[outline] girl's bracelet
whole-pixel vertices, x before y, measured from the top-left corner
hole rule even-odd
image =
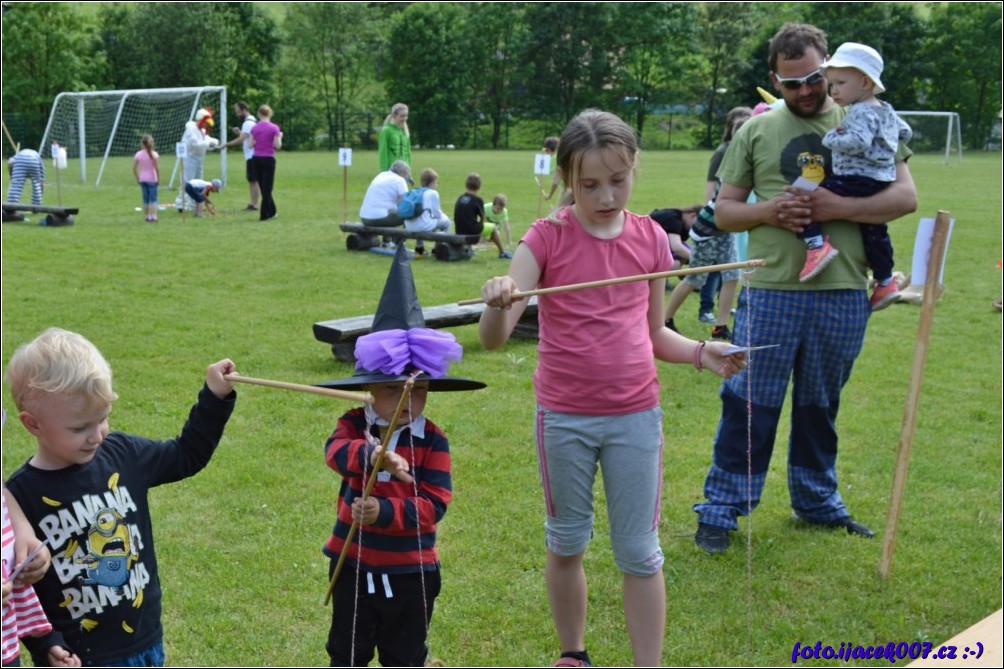
[[[707,342],[703,340],[700,340],[694,350],[693,364],[696,371],[701,371],[705,368],[701,360],[701,356]]]

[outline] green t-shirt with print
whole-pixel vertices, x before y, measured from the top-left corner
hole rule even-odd
[[[822,144],[822,137],[844,119],[846,109],[834,104],[830,109],[811,118],[802,118],[781,107],[760,115],[744,123],[732,140],[719,172],[722,181],[742,188],[751,188],[758,201],[768,200],[782,193],[784,188],[801,176],[817,184],[831,174],[831,151]],[[750,279],[751,287],[786,290],[826,290],[849,289],[864,290],[867,286],[866,262],[859,224],[843,221],[831,221],[822,223],[823,233],[840,254],[817,278],[801,283],[798,276],[806,257],[805,243],[794,233],[765,223],[749,230],[748,258],[766,260],[766,266],[757,269]],[[912,154],[901,142],[896,160],[902,160]]]

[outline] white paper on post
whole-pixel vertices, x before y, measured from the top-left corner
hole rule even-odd
[[[919,222],[915,240],[915,244],[911,272],[911,286],[922,286],[926,283],[927,270],[935,224],[935,218],[922,218]],[[939,273],[938,284],[943,285],[944,269],[948,246],[954,225],[954,219],[950,219],[945,251]]]
[[[176,158],[183,159],[187,157],[187,150],[186,146],[184,142],[177,142],[175,146],[176,154]]]
[[[546,176],[550,174],[551,155],[546,154],[535,154],[534,170],[534,174]]]
[[[352,162],[352,148],[340,148],[338,158],[338,165],[345,167],[351,166]]]
[[[53,163],[56,169],[66,169],[67,165],[67,151],[65,147],[62,147],[57,144],[53,144],[51,148],[53,160]]]

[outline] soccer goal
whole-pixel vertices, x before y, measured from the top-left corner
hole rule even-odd
[[[226,87],[218,86],[104,91],[62,92],[55,98],[39,151],[42,156],[51,156],[54,143],[66,148],[67,158],[79,158],[81,182],[87,183],[87,160],[101,158],[94,184],[99,185],[109,157],[133,156],[140,146],[143,134],[151,134],[162,157],[162,171],[167,162],[163,159],[175,152],[175,144],[181,140],[186,121],[193,120],[199,108],[211,107],[216,117],[215,134],[220,133],[222,141],[226,141],[227,109]],[[226,175],[226,152],[221,152],[222,174]],[[178,167],[177,156],[172,171],[171,186]]]
[[[959,114],[955,112],[923,111],[897,111],[898,116],[911,126],[914,133],[909,145],[914,152],[933,151],[944,151],[945,163],[948,163],[954,146],[960,160],[962,155],[961,124]]]

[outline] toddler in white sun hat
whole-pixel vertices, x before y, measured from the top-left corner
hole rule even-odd
[[[909,125],[902,121],[889,103],[879,100],[876,96],[886,90],[881,78],[884,65],[881,55],[869,45],[848,42],[841,45],[831,57],[822,63],[820,69],[828,80],[830,97],[839,105],[848,109],[843,122],[823,137],[822,143],[832,151],[832,175],[824,179],[819,185],[841,196],[866,197],[883,189],[896,179],[896,157],[909,149],[900,150],[900,143],[908,142],[912,134]],[[893,263],[893,249],[886,224],[861,224],[861,228],[866,255],[875,281],[875,289],[870,299],[872,310],[882,309],[900,298],[898,288],[892,277]],[[838,253],[822,235],[819,225],[814,223],[801,234],[808,248],[806,264],[799,276],[802,281],[810,280],[819,274]]]

